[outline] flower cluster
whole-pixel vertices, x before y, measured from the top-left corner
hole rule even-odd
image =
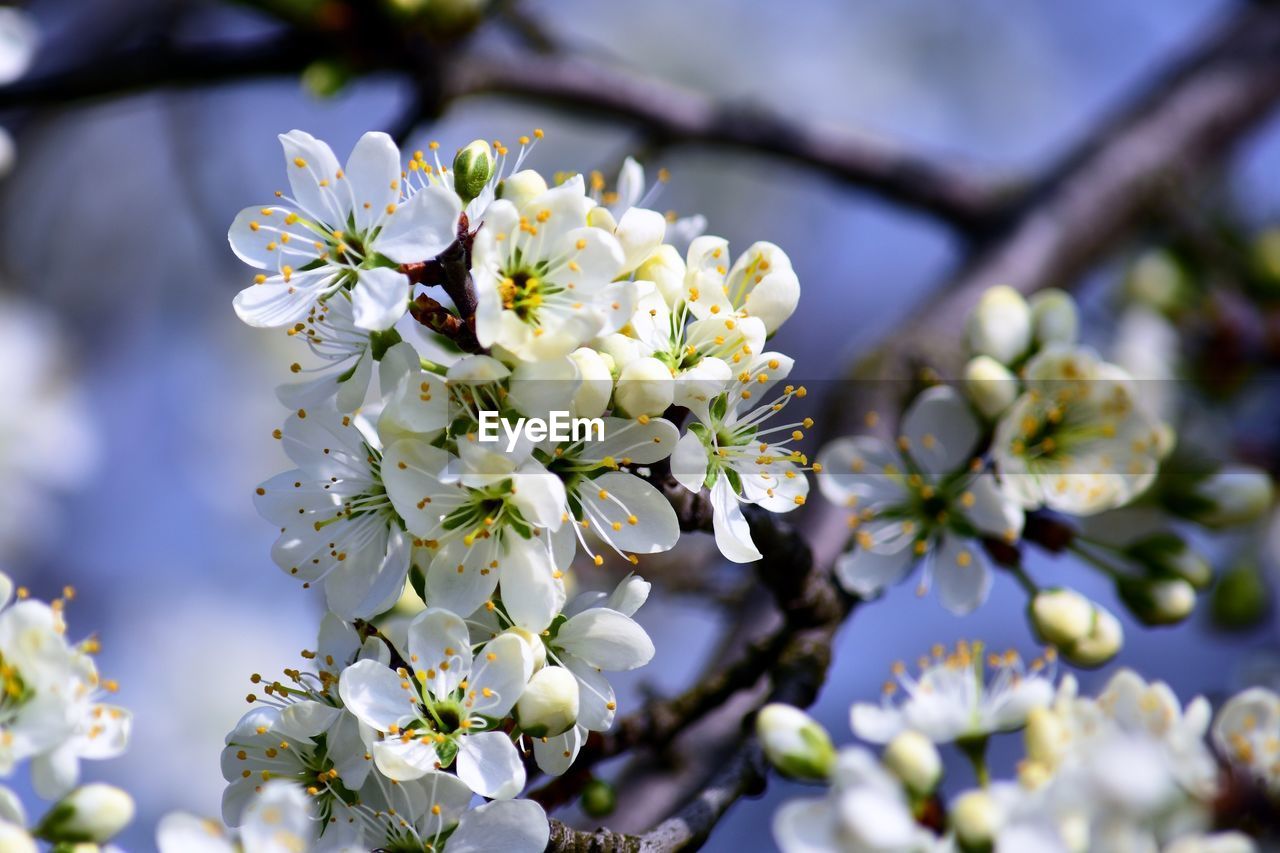
[[[575,558],[590,571],[615,556],[631,564],[676,545],[682,528],[669,495],[709,490],[715,540],[726,559],[759,560],[744,504],[787,513],[806,501],[808,460],[795,446],[812,420],[777,416],[806,390],[785,382],[793,362],[765,341],[795,310],[800,285],[784,251],[762,241],[734,258],[724,239],[700,235],[701,217],[673,221],[648,207],[642,168],[629,159],[611,192],[601,176],[559,175],[551,182],[523,165],[541,130],[512,152],[500,143],[473,142],[444,164],[435,145],[404,158],[385,133],[363,135],[343,166],[325,143],[298,130],[282,136],[289,189],[237,215],[228,235],[234,253],[257,271],[234,303],[243,321],[301,338],[317,364],[291,370],[315,375],[280,387],[278,397],[292,412],[275,436],[294,467],[257,487],[256,506],[280,531],[271,554],[278,566],[305,586],[322,585],[329,611],[306,667],[256,684],[252,708],[226,740],[224,819],[248,841],[269,814],[292,809],[286,828],[318,849],[470,849],[463,836],[502,832],[506,850],[542,850],[549,828],[536,803],[514,799],[526,787],[528,763],[550,776],[565,773],[590,734],[611,728],[619,705],[607,674],[643,667],[655,652],[634,616],[649,594],[649,583],[630,573],[610,592],[575,592]],[[176,850],[200,825],[179,817],[162,830],[162,846]],[[409,586],[417,600],[408,619],[391,614]],[[573,422],[569,435],[554,429],[560,415]],[[492,801],[468,812],[473,796]]]
[[[132,719],[128,710],[101,700],[117,686],[100,679],[92,656],[99,648],[94,638],[71,644],[66,637],[65,606],[74,596],[74,590],[66,587],[62,597],[49,604],[30,598],[25,587],[16,588],[9,577],[0,572],[0,777],[11,778],[20,763],[29,762],[32,787],[41,798],[56,801],[39,821],[29,823],[23,803],[15,792],[0,784],[0,848],[21,853],[37,851],[36,839],[54,844],[79,842],[104,843],[121,830],[132,818],[134,807],[130,796],[111,786],[96,783],[78,786],[81,759],[108,759],[122,754],[128,742]]]
[[[1043,290],[1027,300],[1009,287],[996,287],[984,293],[965,326],[969,359],[960,382],[927,386],[906,406],[893,441],[872,435],[836,439],[818,456],[819,487],[830,500],[847,508],[851,546],[835,565],[836,578],[848,592],[867,598],[900,580],[922,561],[925,565],[918,591],[935,587],[945,608],[962,615],[987,600],[994,564],[1011,571],[1030,597],[1028,612],[1037,634],[1077,665],[1096,666],[1114,657],[1124,641],[1120,623],[1110,612],[1070,588],[1039,588],[1021,564],[1023,545],[1036,543],[1052,554],[1066,550],[1114,580],[1118,596],[1142,622],[1165,625],[1186,618],[1211,579],[1210,568],[1177,531],[1177,524],[1191,522],[1212,529],[1247,523],[1261,516],[1272,502],[1272,486],[1264,472],[1233,465],[1189,464],[1148,385],[1078,341],[1078,309],[1069,295],[1058,290]]]
[[[790,706],[767,706],[758,717],[757,731],[770,761],[788,776],[828,786],[825,796],[789,801],[775,814],[774,836],[782,851],[1016,851],[1254,850],[1253,840],[1214,817],[1232,774],[1275,794],[1280,736],[1280,698],[1264,688],[1252,688],[1227,701],[1213,721],[1209,702],[1198,697],[1184,707],[1166,684],[1146,681],[1129,669],[1118,670],[1096,697],[1081,696],[1074,676],[1056,677],[1043,659],[1025,667],[1015,653],[984,655],[976,642],[922,660],[918,677],[896,670],[908,694],[901,704],[853,706],[852,727],[861,738],[886,745],[880,758],[864,747],[850,746],[837,753],[822,726]],[[1022,729],[1024,751],[1013,778],[992,780],[985,756],[990,736]],[[978,786],[945,798],[940,790],[946,767],[937,746],[953,742],[973,765]],[[995,670],[988,681],[983,666]]]

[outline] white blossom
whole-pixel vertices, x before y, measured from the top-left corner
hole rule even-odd
[[[271,327],[292,325],[305,319],[316,305],[342,292],[351,298],[354,324],[363,330],[389,329],[407,311],[409,280],[395,265],[432,259],[455,240],[461,204],[455,193],[431,185],[403,199],[400,154],[392,139],[384,133],[366,133],[356,145],[343,169],[328,145],[300,130],[281,135],[291,195],[277,192],[278,203],[243,209],[228,231],[232,249],[242,261],[262,271],[235,299],[236,313],[249,325]]]

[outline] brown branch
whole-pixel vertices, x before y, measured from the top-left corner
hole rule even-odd
[[[579,58],[524,54],[515,57],[475,56],[456,63],[447,71],[446,97],[458,98],[481,94],[500,94],[553,104],[594,116],[615,119],[640,127],[649,138],[663,144],[696,143],[722,145],[781,157],[867,190],[893,202],[924,211],[966,232],[981,232],[990,227],[1010,195],[1007,184],[976,180],[970,173],[869,134],[811,123],[792,121],[762,107],[744,103],[722,103],[700,93]]]

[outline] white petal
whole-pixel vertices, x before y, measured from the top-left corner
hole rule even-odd
[[[423,683],[434,696],[442,698],[450,695],[469,674],[471,663],[470,638],[466,624],[462,618],[451,612],[437,608],[429,608],[418,615],[409,626],[407,643],[414,674],[424,673]]]
[[[474,701],[473,712],[498,719],[506,716],[519,698],[533,672],[533,659],[527,643],[516,635],[503,633],[487,644],[476,654],[468,689],[468,699]]]
[[[986,600],[992,580],[985,553],[979,543],[948,534],[933,554],[932,577],[942,603],[950,611],[958,615],[966,615]]]
[[[980,435],[980,425],[962,396],[949,386],[939,385],[928,389],[916,397],[904,416],[901,431],[908,441],[911,458],[928,474],[936,477],[959,470],[969,462]]]
[[[869,703],[857,703],[852,706],[850,713],[852,731],[861,739],[874,743],[887,743],[903,729],[904,724],[901,714],[896,710]]]
[[[345,224],[346,214],[349,209],[349,200],[344,201],[334,193],[333,186],[340,168],[337,159],[328,145],[303,131],[294,130],[279,137],[284,151],[288,179],[293,197],[306,213],[333,227]],[[322,181],[329,185],[321,186]]]
[[[384,216],[388,205],[394,205],[399,201],[401,182],[400,152],[391,137],[381,132],[367,132],[360,138],[348,158],[342,181],[346,181],[354,200],[353,214],[358,230],[364,231]],[[340,181],[335,187],[341,193],[343,187]]]
[[[551,776],[558,776],[566,772],[576,758],[587,736],[587,730],[579,725],[560,735],[546,738],[532,738],[534,756],[539,769],[544,773]]]
[[[363,660],[357,662],[343,671],[339,681],[339,693],[345,707],[354,714],[364,723],[381,732],[387,732],[401,724],[411,713],[416,701],[414,691],[403,687],[401,678],[388,667],[372,660]]]
[[[762,555],[755,546],[751,537],[750,529],[737,499],[726,476],[721,475],[710,491],[713,510],[713,526],[716,543],[723,556],[735,563],[748,563],[761,559]]]
[[[646,260],[662,242],[666,228],[666,221],[664,216],[656,211],[633,207],[623,214],[615,230],[614,234],[622,248],[624,257],[623,272],[633,270]]]
[[[773,818],[773,836],[782,853],[829,853],[842,849],[842,842],[837,834],[832,805],[824,798],[799,798],[788,801],[778,808]]]
[[[447,841],[449,853],[540,853],[546,848],[549,838],[549,824],[543,808],[531,799],[491,802],[463,814],[456,829]]]
[[[360,328],[375,331],[390,329],[406,313],[410,291],[408,278],[396,269],[382,268],[358,270],[358,280],[352,292],[352,299],[354,322]]]
[[[555,530],[562,524],[566,498],[563,480],[549,472],[534,460],[528,460],[512,475],[511,500],[526,520],[539,527]]]
[[[171,813],[162,817],[157,826],[157,845],[160,853],[235,853],[235,849],[222,830],[216,823],[208,819],[184,813]]]
[[[668,550],[674,546],[680,535],[678,519],[667,498],[651,484],[629,473],[614,470],[581,485],[579,494],[585,516],[591,523],[591,529],[596,535],[616,549],[628,553],[649,554]]]
[[[261,284],[252,284],[240,291],[233,300],[234,310],[241,321],[251,326],[262,328],[274,328],[297,323],[305,320],[316,301],[330,286],[334,271],[328,268],[320,268],[316,270],[293,274],[289,282],[285,282],[282,276],[276,275]]]
[[[767,333],[771,334],[779,328],[794,312],[799,300],[800,286],[797,276],[791,270],[779,270],[764,277],[748,294],[745,301],[745,309],[748,315],[761,319],[764,323]]]
[[[897,549],[883,551],[876,549],[858,548],[842,555],[836,561],[835,574],[842,586],[849,592],[865,597],[873,595],[902,579],[913,565],[916,558],[908,538],[904,537]]]
[[[502,561],[500,577],[503,605],[515,625],[537,632],[546,628],[560,611],[567,599],[563,580],[553,577],[554,566],[549,563],[550,556],[540,542],[516,542],[511,548],[507,558]]]
[[[396,734],[374,743],[371,748],[374,763],[381,774],[394,781],[408,781],[419,779],[436,770],[439,759],[434,746],[427,739],[417,738],[406,741]]]
[[[262,793],[251,800],[245,811],[241,832],[241,837],[244,847],[257,853],[295,853],[299,850],[306,850],[314,834],[314,823],[308,802],[301,786],[286,781],[275,781],[263,786]]]
[[[574,616],[561,626],[555,640],[555,644],[593,666],[603,670],[618,671],[634,669],[649,662],[654,655],[654,647],[647,633],[630,617],[605,608],[594,608]]]
[[[477,539],[468,547],[462,537],[453,537],[439,549],[431,560],[426,575],[426,602],[429,606],[441,608],[458,613],[473,613],[491,598],[499,580],[499,569],[506,556],[506,551],[495,537]]]
[[[456,240],[458,217],[461,210],[460,200],[455,194],[441,187],[430,186],[420,190],[405,204],[388,217],[374,243],[375,250],[398,263],[410,263],[432,259]]]
[[[456,767],[457,776],[476,793],[491,799],[509,799],[520,793],[526,781],[526,772],[516,748],[507,735],[498,730],[470,735],[460,738]]]
[[[671,458],[671,473],[680,484],[690,491],[697,492],[701,490],[704,484],[708,467],[707,450],[699,438],[692,432],[686,432],[679,440]]]
[[[1010,541],[1020,536],[1024,525],[1024,513],[1020,505],[1003,492],[993,476],[987,472],[978,476],[968,489],[974,497],[973,506],[964,509],[964,515],[981,533]]]

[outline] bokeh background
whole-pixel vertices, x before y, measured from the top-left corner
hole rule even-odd
[[[276,134],[299,127],[329,141],[342,157],[362,132],[396,123],[408,93],[394,81],[365,80],[323,99],[290,78],[19,112],[1,118],[16,140],[16,164],[0,186],[0,306],[0,371],[34,378],[22,388],[0,381],[0,453],[5,517],[4,568],[44,598],[73,583],[79,592],[69,611],[73,633],[102,637],[101,670],[122,683],[119,700],[137,713],[128,756],[85,766],[86,777],[120,784],[135,793],[141,812],[122,842],[130,850],[151,850],[154,821],[175,807],[216,816],[222,786],[217,759],[223,736],[243,711],[249,673],[277,671],[313,642],[322,602],[278,571],[267,555],[275,531],[252,510],[251,489],[286,464],[270,434],[285,417],[272,392],[296,354],[283,334],[244,328],[230,309],[248,274],[226,247],[225,229],[239,208],[265,199],[284,179]],[[1008,3],[1001,0],[794,0],[651,0],[644,4],[535,0],[522,5],[569,45],[633,69],[727,98],[760,102],[791,116],[885,133],[943,158],[993,172],[1029,172],[1048,163],[1231,3],[1226,0],[1086,0],[1070,3]],[[667,149],[650,165],[673,173],[657,206],[701,214],[737,247],[768,238],[789,252],[804,288],[800,308],[775,341],[805,378],[824,379],[904,322],[958,260],[958,246],[941,226],[789,164],[710,147]],[[846,743],[848,704],[877,695],[892,663],[964,637],[1034,653],[1014,583],[998,577],[991,599],[973,616],[959,620],[905,584],[859,613],[839,635],[835,669],[814,713]],[[196,0],[49,0],[29,5],[43,34],[32,77],[177,26],[182,38],[196,42],[253,38],[275,25],[248,9]],[[548,135],[530,160],[541,171],[614,169],[636,140],[616,125],[487,97],[458,102],[437,122],[414,131],[412,145],[438,138],[447,151],[476,137],[510,139],[541,125]],[[1234,635],[1215,630],[1199,615],[1175,629],[1132,630],[1120,661],[1172,684],[1181,697],[1224,691],[1268,668],[1280,635],[1274,622]],[[660,588],[640,616],[658,641],[653,665],[621,679],[633,708],[645,691],[677,690],[709,661],[724,611],[703,601]],[[1247,220],[1262,223],[1280,214],[1280,120],[1248,139],[1226,175],[1226,191]],[[775,780],[763,800],[739,803],[707,845],[712,851],[758,849],[775,804],[795,791]],[[1116,601],[1104,581],[1077,569],[1042,562],[1032,573],[1068,572],[1080,590],[1110,606]],[[1103,293],[1123,273],[1124,256],[1092,274],[1084,293]],[[1106,301],[1097,296],[1084,336],[1105,340]],[[1253,530],[1215,548],[1249,547]],[[1104,680],[1111,668],[1082,676],[1087,687]],[[1278,412],[1267,410],[1259,423],[1275,432]]]

